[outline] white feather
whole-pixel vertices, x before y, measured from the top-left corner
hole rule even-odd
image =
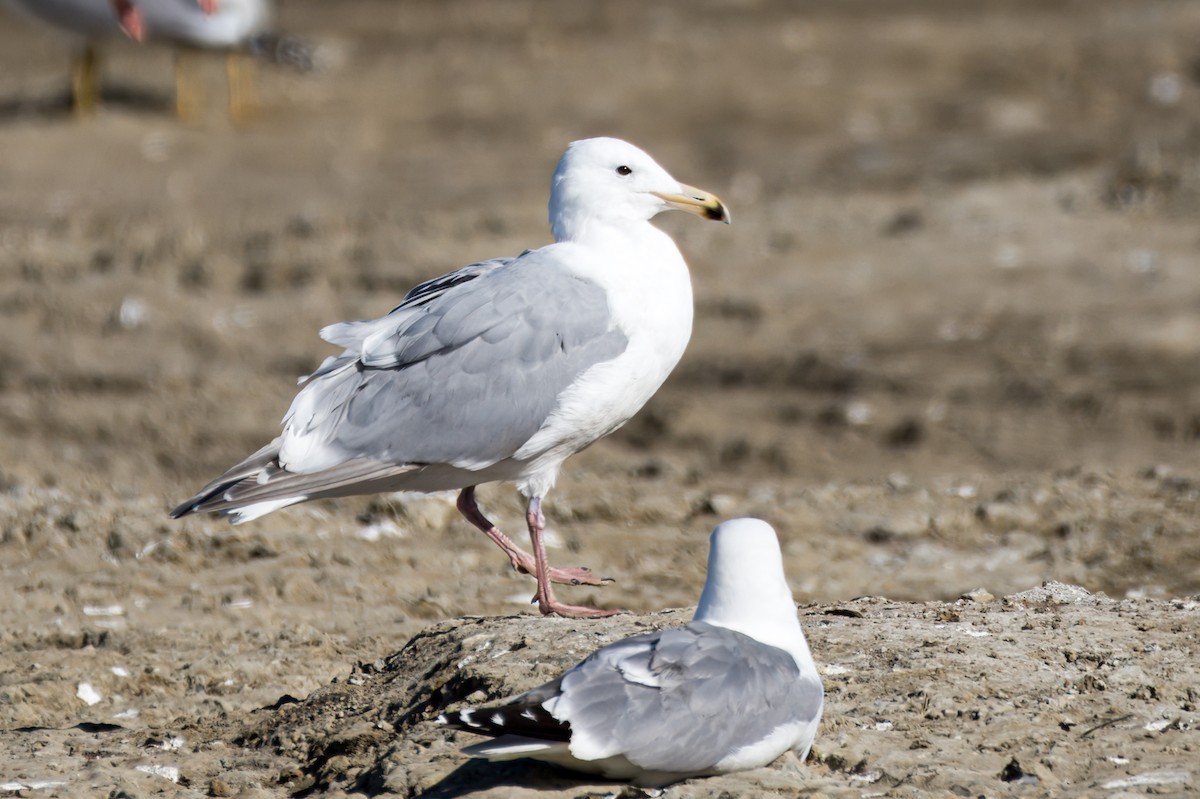
[[[254,520],[287,506],[305,501],[305,495],[283,499],[266,501],[246,506],[229,511],[228,515],[233,524],[240,524]]]

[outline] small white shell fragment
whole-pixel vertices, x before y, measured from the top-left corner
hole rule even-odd
[[[874,417],[874,411],[872,407],[869,403],[860,400],[848,403],[845,410],[845,416],[848,423],[855,426],[863,426],[871,423]]]
[[[37,780],[24,783],[15,781],[0,783],[0,791],[11,792],[16,792],[32,790],[42,790],[66,785],[67,781],[41,780]]]
[[[151,765],[139,765],[135,767],[138,771],[167,779],[173,783],[178,783],[180,775],[178,767],[153,764]]]
[[[1155,785],[1164,785],[1176,783],[1185,783],[1190,781],[1190,772],[1183,770],[1159,770],[1135,775],[1125,778],[1113,780],[1103,783],[1100,787],[1107,790]]]
[[[370,542],[375,542],[383,538],[406,538],[409,532],[390,519],[386,519],[359,528],[356,534],[358,538]]]
[[[127,297],[122,302],[118,311],[117,318],[121,327],[127,330],[134,330],[143,326],[149,320],[150,312],[147,303],[140,299],[133,297]]]
[[[84,682],[78,685],[76,695],[81,700],[86,704],[90,706],[94,705],[102,701],[103,697],[90,683]]]
[[[852,780],[870,783],[875,783],[882,779],[883,775],[882,771],[877,770],[873,770],[857,774],[850,775],[850,779]]]

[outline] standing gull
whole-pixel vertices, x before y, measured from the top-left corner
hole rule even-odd
[[[715,196],[678,182],[643,151],[619,139],[597,138],[573,142],[559,161],[552,180],[549,215],[555,243],[517,256],[473,264],[415,287],[391,313],[377,320],[336,324],[321,330],[322,338],[346,350],[329,358],[307,379],[283,420],[283,435],[226,472],[172,512],[173,518],[197,511],[221,511],[242,522],[295,503],[318,498],[401,490],[431,491],[459,489],[458,510],[504,550],[514,568],[537,576],[536,600],[543,615],[596,616],[616,612],[563,604],[555,598],[550,582],[601,584],[587,569],[554,569],[546,561],[542,504],[566,458],[622,426],[653,395],[680,359],[690,336],[693,310],[689,270],[673,241],[649,221],[672,207],[728,223],[727,209]],[[528,499],[526,517],[533,553],[523,552],[482,514],[475,501],[476,485],[511,480]]]
[[[464,748],[465,754],[491,760],[531,758],[652,788],[691,777],[765,766],[790,748],[806,758],[823,710],[823,687],[797,617],[774,530],[762,520],[743,518],[721,523],[711,535],[707,580],[693,620],[684,627],[634,636],[601,648],[557,679],[502,704],[443,714],[437,721],[495,739]]]

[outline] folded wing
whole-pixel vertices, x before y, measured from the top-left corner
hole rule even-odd
[[[308,378],[286,414],[281,437],[216,480],[177,510],[177,514],[194,510],[221,510],[300,495],[310,498],[332,489],[342,493],[357,482],[378,481],[427,464],[447,464],[464,469],[479,470],[512,456],[545,423],[563,391],[592,366],[619,356],[628,340],[612,323],[604,289],[563,269],[552,246],[511,259],[479,263],[416,287],[397,308],[381,319],[335,325],[322,331],[323,337],[346,348],[341,355],[329,358]]]
[[[785,726],[815,723],[824,702],[819,682],[803,678],[791,655],[737,632],[695,621],[685,627],[632,637],[601,649],[556,680],[515,698],[510,704],[445,715],[444,721],[480,734],[511,736],[513,746],[529,753],[532,740],[558,742],[569,729],[570,752],[576,759],[588,761],[622,756],[648,772],[702,773],[735,752],[758,743]],[[489,754],[500,754],[507,737],[489,746]],[[462,713],[469,713],[471,723],[460,723]]]

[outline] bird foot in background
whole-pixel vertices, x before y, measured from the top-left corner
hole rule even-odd
[[[574,576],[574,579],[584,578],[592,584],[603,584],[602,580],[595,578],[587,569],[554,569],[548,564],[544,539],[545,520],[541,508],[541,498],[535,495],[530,497],[527,507],[526,517],[533,547],[531,562],[526,565],[532,567],[538,583],[538,589],[533,601],[537,603],[540,611],[544,615],[555,615],[571,618],[593,618],[617,615],[621,610],[604,610],[561,603],[555,598],[551,585],[555,582],[554,575],[556,571],[561,575]]]
[[[540,612],[544,615],[555,615],[566,618],[598,618],[609,617],[622,614],[627,611],[617,609],[601,609],[584,606],[572,605],[558,602],[552,595],[547,601],[540,601],[536,594],[530,602],[538,604]]]
[[[465,518],[503,550],[508,557],[513,568],[519,572],[536,576],[537,568],[535,557],[519,547],[484,516],[478,507],[474,497],[474,486],[465,488],[460,494],[457,503],[458,508]],[[589,569],[582,567],[561,569],[548,566],[546,575],[551,582],[567,585],[578,585],[601,586],[613,581],[613,579],[596,577]],[[539,509],[534,519],[539,525],[544,523]]]
[[[550,567],[548,571],[548,577],[552,582],[565,585],[578,585],[601,586],[615,581],[611,577],[596,577],[589,568],[583,567],[560,568]],[[521,551],[521,555],[527,555],[529,561],[519,560],[513,560],[513,567],[520,572],[531,575],[536,575],[536,567],[533,557]]]

